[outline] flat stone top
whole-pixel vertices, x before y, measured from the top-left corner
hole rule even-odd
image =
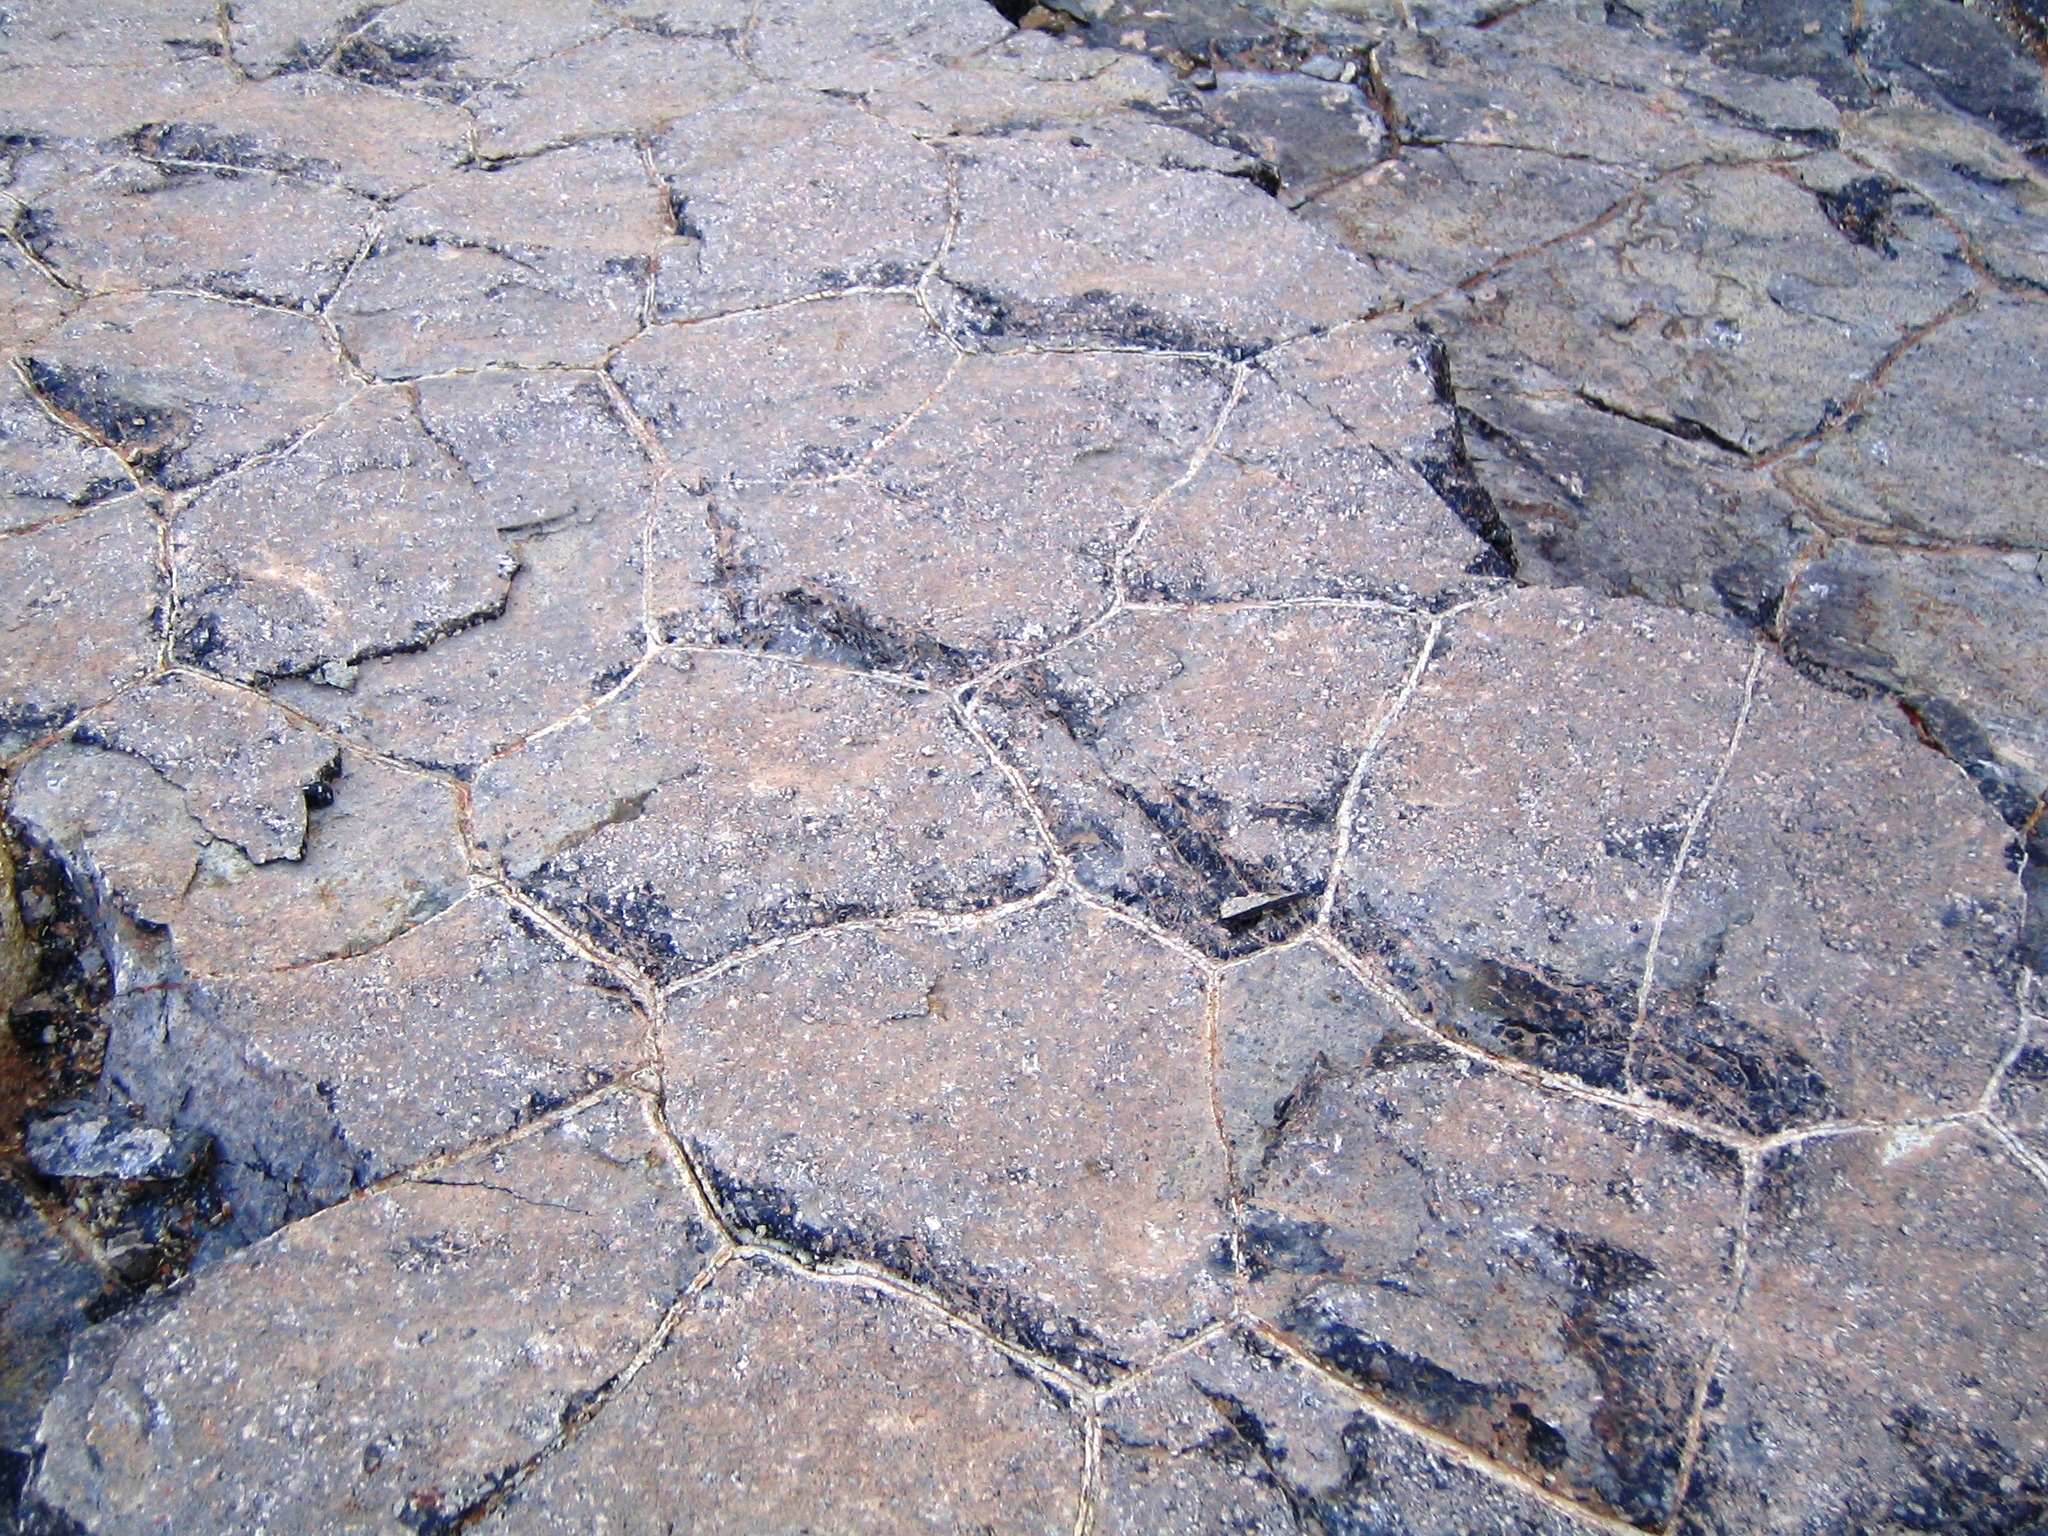
[[[246,4],[30,6],[9,13],[0,65],[8,217],[0,433],[0,744],[9,835],[64,891],[91,984],[96,1077],[29,1134],[30,1188],[120,1281],[110,1315],[7,1391],[38,1519],[86,1531],[2019,1531],[2048,1498],[2048,1041],[2032,1018],[2021,839],[1892,701],[1823,688],[1729,618],[1512,578],[1479,503],[1440,343],[1398,309],[1410,277],[1289,212],[1239,146],[1180,127],[1171,74],[1142,59],[1012,28],[977,0]],[[1514,119],[1442,61],[1401,54],[1439,141],[1572,136],[1571,112]],[[1713,130],[1734,167],[1823,108],[1725,69],[1683,89],[1756,109]],[[75,1313],[76,1266],[8,1302],[15,1334]],[[24,1273],[62,1257],[7,1228]]]

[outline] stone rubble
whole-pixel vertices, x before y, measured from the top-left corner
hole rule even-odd
[[[2048,270],[2047,88],[1995,16],[1930,0],[1867,0],[1868,36],[1844,43],[1848,0],[1751,7],[1353,7],[1323,18],[1073,0],[1003,16],[978,0],[27,2],[0,27],[0,769],[7,835],[0,867],[0,1468],[31,1530],[72,1532],[853,1531],[1668,1533],[2032,1530],[2048,1499],[2048,1032],[2038,988],[2048,620],[2038,399]]]

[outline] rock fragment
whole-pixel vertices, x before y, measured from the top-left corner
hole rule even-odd
[[[114,455],[54,418],[19,376],[10,371],[0,375],[0,534],[27,528],[121,494],[133,486],[124,466]]]

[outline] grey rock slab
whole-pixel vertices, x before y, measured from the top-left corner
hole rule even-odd
[[[1297,207],[1330,186],[1365,171],[1386,152],[1387,124],[1359,81],[1355,83],[1260,71],[1219,71],[1215,89],[1202,97],[1202,108],[1236,138],[1250,146],[1278,180],[1278,197],[1290,207]]]
[[[326,802],[340,767],[339,748],[300,721],[247,694],[215,687],[180,675],[167,675],[133,689],[78,725],[73,740],[138,758],[183,791],[189,811],[211,835],[234,844],[253,865],[303,856],[309,804]]]
[[[438,99],[460,101],[531,61],[560,54],[611,31],[617,24],[597,5],[576,2],[538,8],[515,0],[401,0],[353,26],[334,51],[331,68],[348,79]]]
[[[1239,357],[1289,338],[1363,316],[1387,305],[1391,293],[1376,271],[1291,217],[1273,200],[1240,179],[1197,172],[1146,169],[1120,156],[1051,144],[970,141],[955,150],[960,204],[957,230],[938,271],[944,282],[934,296],[953,333],[974,347],[1130,345],[1219,351]]]
[[[680,1317],[664,1349],[565,1451],[549,1460],[481,1530],[522,1536],[598,1529],[653,1530],[681,1521],[701,1533],[896,1532],[917,1529],[1002,1533],[1063,1531],[1074,1518],[1082,1483],[1079,1427],[1052,1394],[984,1342],[940,1322],[904,1299],[740,1262],[728,1265]]]
[[[1636,168],[1556,155],[1544,150],[1448,143],[1438,147],[1410,147],[1320,194],[1303,208],[1303,216],[1346,247],[1372,259],[1405,302],[1413,303],[1433,296],[1498,264],[1586,227],[1643,185],[1644,173]]]
[[[179,294],[112,296],[93,300],[36,344],[24,360],[30,379],[45,400],[141,471],[173,489],[189,488],[258,455],[277,451],[347,401],[354,387],[315,320],[274,309]]]
[[[130,497],[96,507],[79,516],[0,536],[0,589],[13,595],[0,616],[0,752],[11,755],[155,667],[161,645],[160,618],[168,587],[158,557],[159,529],[139,499]]]
[[[1229,395],[1223,370],[1203,360],[1121,354],[983,355],[962,360],[942,392],[853,471],[814,480],[714,492],[695,541],[713,557],[671,567],[655,580],[654,611],[700,614],[692,638],[745,640],[932,679],[955,678],[990,661],[1026,654],[1076,629],[1108,608],[1118,553],[1147,510],[1193,463]]]
[[[1457,617],[1400,717],[1366,766],[1334,916],[1349,942],[1438,1024],[1494,1051],[1609,1087],[1621,1083],[1638,988],[1662,894],[1690,817],[1714,780],[1741,709],[1749,648],[1730,627],[1702,618],[1570,592],[1525,591]]]
[[[169,5],[150,4],[142,0],[113,0],[83,14],[61,0],[31,0],[10,13],[9,33],[0,57],[5,63],[47,69],[79,66],[142,67],[165,62],[218,36],[218,18],[202,0],[185,0]]]
[[[743,91],[751,81],[743,63],[726,40],[704,37],[677,37],[649,30],[622,29],[520,67],[471,97],[466,104],[478,121],[478,145],[486,157],[517,156],[587,138],[644,135]]]
[[[1112,1398],[1105,1410],[1100,1530],[1122,1536],[1144,1533],[1292,1533],[1311,1521],[1310,1529],[1399,1531],[1417,1536],[1566,1536],[1586,1527],[1525,1488],[1476,1470],[1364,1406],[1359,1397],[1257,1333],[1233,1331],[1163,1363]]]
[[[2048,712],[2038,682],[2048,661],[2048,555],[2031,551],[1933,550],[1865,545],[1843,540],[1802,568],[1782,613],[1785,648],[1803,665],[1823,667],[1903,695],[1923,731],[1966,768],[2010,822],[2023,823],[2048,781]]]
[[[675,124],[651,143],[651,160],[668,187],[676,237],[661,252],[653,283],[653,314],[659,320],[700,318],[842,289],[914,284],[937,254],[948,227],[947,171],[939,155],[912,136],[855,107],[813,92],[762,86]]]
[[[35,1431],[44,1403],[63,1378],[72,1337],[88,1325],[88,1309],[105,1288],[106,1279],[11,1186],[0,1187],[0,1445],[20,1455],[32,1450]]]
[[[94,1532],[224,1529],[260,1522],[275,1530],[394,1531],[459,1514],[557,1436],[563,1421],[630,1363],[699,1266],[703,1234],[687,1189],[649,1135],[634,1101],[609,1100],[529,1139],[451,1165],[429,1182],[395,1184],[303,1223],[205,1274],[170,1308],[91,1354],[46,1415],[35,1497]]]
[[[56,324],[80,302],[79,296],[60,285],[10,245],[0,248],[0,347],[11,353],[32,343]]]
[[[297,675],[387,652],[419,648],[457,629],[502,614],[516,564],[495,533],[491,513],[458,461],[422,427],[411,391],[390,387],[365,392],[282,455],[213,485],[179,511],[171,539],[181,598],[174,645],[180,659],[238,680]]]
[[[1421,1036],[1388,1034],[1361,1068],[1320,1071],[1303,1084],[1246,1194],[1244,1249],[1254,1282],[1253,1306],[1360,1391],[1596,1510],[1652,1529],[1673,1512],[1691,1408],[1734,1285],[1742,1170],[1728,1150],[1582,1099],[1550,1094],[1458,1058]]]
[[[65,143],[64,159],[89,145],[109,144],[150,123],[173,119],[232,95],[240,84],[231,68],[208,51],[203,37],[198,48],[164,48],[159,62],[142,64],[98,63],[48,65],[22,61],[0,66],[0,130],[24,142]]]
[[[1444,302],[1436,325],[1473,381],[1513,383],[1525,393],[1573,396],[1677,435],[1728,447],[1732,457],[1775,449],[1816,431],[1844,408],[1893,347],[1976,286],[1948,228],[1932,218],[1914,220],[1886,254],[1830,221],[1820,197],[1767,168],[1716,166],[1662,181],[1598,230],[1493,272],[1485,283]]]
[[[1876,393],[1818,447],[1811,458],[1788,467],[1789,480],[1828,509],[1858,523],[1946,542],[2048,550],[2048,451],[2044,451],[2040,423],[2048,402],[2048,300],[1995,295],[1928,334],[1887,369]]]
[[[1351,330],[1278,349],[1253,364],[1210,452],[1189,477],[1149,508],[1144,529],[1124,560],[1125,587],[1136,599],[1175,602],[1266,601],[1302,598],[1365,598],[1431,609],[1486,589],[1498,566],[1493,553],[1431,484],[1457,496],[1464,453],[1455,418],[1436,392],[1433,359],[1421,338],[1394,332]]]
[[[1962,227],[1979,258],[1996,277],[2048,290],[2048,180],[2029,158],[1998,135],[1948,113],[1899,105],[1857,115],[1846,125],[1842,145],[1877,171],[1875,193],[1885,205],[1899,193],[1884,182],[1919,193]]]
[[[477,846],[538,898],[599,943],[669,980],[748,944],[857,916],[884,916],[912,909],[971,910],[1029,893],[1047,879],[1046,856],[1002,776],[952,719],[943,698],[835,672],[734,655],[668,653],[606,704],[486,767],[474,780],[472,814]]]
[[[1762,1132],[1829,1116],[1889,1122],[1971,1109],[2020,1031],[2012,955],[2023,906],[2012,834],[1957,768],[1919,746],[1894,707],[1816,689],[1773,661],[1761,672],[1741,743],[1673,891],[1635,1075],[1649,1092],[1719,1122]]]
[[[457,837],[454,798],[445,784],[348,755],[329,787],[332,803],[310,814],[304,850],[299,860],[253,865],[233,843],[213,837],[188,808],[187,794],[136,756],[65,743],[41,752],[14,775],[8,812],[41,845],[59,855],[79,892],[93,904],[96,927],[124,986],[166,979],[178,969],[201,975],[281,967],[370,950],[450,905],[466,891],[469,877]]]
[[[876,89],[868,97],[872,111],[926,139],[1069,129],[1112,119],[1128,122],[1132,109],[1166,109],[1174,93],[1173,76],[1152,62],[1114,49],[1086,47],[1042,31],[1018,31],[977,55],[950,68],[934,69]]]
[[[623,1076],[640,1053],[648,1026],[618,986],[497,899],[477,894],[365,955],[212,983],[203,1002],[211,1032],[237,1042],[245,1070],[279,1093],[320,1105],[363,1178],[382,1178],[427,1158],[502,1134],[526,1119]],[[185,1085],[180,1104],[236,1085]],[[121,1065],[131,1079],[141,1070],[138,1052],[130,1051]],[[153,1075],[179,1076],[176,1058],[165,1057]],[[152,1097],[170,1099],[172,1083],[157,1083]]]
[[[2005,1067],[1994,1107],[2006,1129],[2019,1136],[2035,1158],[2048,1165],[2048,1032],[2037,1016],[2029,1019],[2029,1034],[2024,1046]]]
[[[106,450],[55,419],[11,368],[0,374],[0,534],[25,529],[117,495],[134,485],[122,463]]]
[[[928,399],[946,378],[957,354],[929,326],[921,309],[907,296],[854,295],[696,324],[654,327],[620,350],[608,370],[662,445],[680,483],[705,487],[727,481],[769,481],[842,471],[859,462]]]
[[[453,169],[466,153],[472,119],[460,109],[443,103],[400,97],[362,84],[319,73],[287,73],[200,101],[181,103],[178,112],[139,127],[129,141],[147,159],[187,166],[269,171],[313,184],[340,187],[377,200],[392,200]],[[237,6],[236,22],[253,7]]]
[[[1420,627],[1403,615],[1353,610],[1301,609],[1123,614],[1071,646],[1001,675],[980,691],[975,709],[999,749],[1016,762],[1082,886],[1150,918],[1213,955],[1239,954],[1286,937],[1312,919],[1334,856],[1340,803],[1361,755],[1395,700],[1421,645]],[[1232,916],[1227,903],[1255,896],[1273,904]]]
[[[1216,984],[1216,1097],[1225,1138],[1231,1148],[1234,1176],[1240,1185],[1256,1177],[1264,1156],[1295,1106],[1297,1092],[1326,1072],[1349,1072],[1370,1061],[1382,1037],[1404,1023],[1400,1011],[1313,944],[1296,944],[1230,967]]]
[[[2023,1525],[2038,1512],[2048,1434],[2040,1308],[2048,1229],[2042,1188],[1976,1128],[1959,1125],[1803,1141],[1773,1153],[1765,1164],[1753,1222],[1749,1277],[1709,1399],[1699,1463],[1681,1528],[1688,1533],[1799,1531],[1846,1521],[1894,1528]]]
[[[175,1180],[189,1175],[208,1150],[203,1138],[188,1133],[178,1134],[99,1104],[65,1105],[28,1123],[25,1144],[26,1155],[38,1172],[51,1179]]]
[[[34,203],[28,212],[37,253],[61,277],[90,293],[189,287],[310,312],[333,293],[361,246],[374,207],[359,196],[275,174],[129,160]]]
[[[654,250],[672,228],[663,200],[637,150],[628,143],[573,145],[499,166],[475,165],[448,173],[402,199],[330,307],[339,334],[368,370],[382,377],[402,377],[489,365],[592,366],[639,329],[644,291]]]
[[[825,1256],[865,1257],[932,1288],[1006,1338],[1091,1374],[1154,1354],[1214,1318],[1228,1303],[1216,1255],[1223,1240],[1226,1167],[1208,1103],[1200,976],[1190,964],[1114,918],[1066,900],[960,930],[836,931],[773,953],[671,997],[661,1032],[669,1123],[701,1159],[730,1222]]]
[[[967,58],[1002,40],[1011,30],[1003,18],[979,0],[765,0],[749,14],[744,45],[752,67],[770,80],[855,96],[922,74],[933,66]]]
[[[1574,586],[1758,624],[1768,622],[1813,534],[1804,509],[1766,471],[1749,469],[1730,454],[1576,400],[1477,385],[1459,391],[1465,446],[1513,552],[1515,574],[1530,585]]]

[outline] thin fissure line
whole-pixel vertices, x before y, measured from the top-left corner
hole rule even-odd
[[[1099,1416],[1095,1411],[1084,1411],[1081,1424],[1082,1460],[1073,1532],[1073,1536],[1091,1536],[1096,1529],[1102,1494],[1102,1428]]]
[[[1744,1154],[1742,1162],[1742,1176],[1733,1252],[1731,1285],[1714,1340],[1702,1362],[1700,1373],[1689,1409],[1677,1473],[1673,1482],[1671,1507],[1661,1530],[1668,1536],[1677,1531],[1696,1466],[1703,1433],[1708,1398],[1728,1344],[1748,1279],[1752,1215],[1760,1184],[1762,1160],[1761,1154]]]
[[[1767,649],[1761,641],[1753,645],[1737,714],[1712,779],[1689,815],[1662,892],[1659,908],[1653,919],[1630,1032],[1630,1042],[1625,1061],[1624,1081],[1633,1086],[1635,1079],[1635,1059],[1655,980],[1662,939],[1697,837],[1740,751]]]

